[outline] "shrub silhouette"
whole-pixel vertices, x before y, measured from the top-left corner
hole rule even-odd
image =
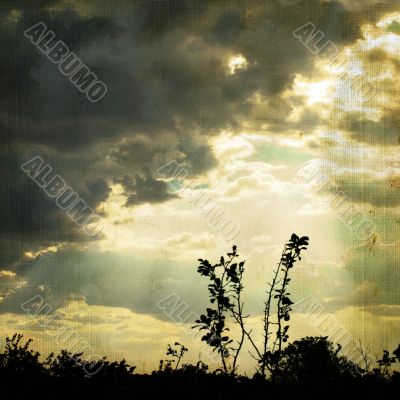
[[[341,348],[339,344],[335,350],[333,343],[328,340],[328,337],[307,337],[289,344],[281,353],[277,366],[272,376],[273,381],[289,384],[315,385],[313,384],[325,385],[331,382],[340,382],[347,379],[357,377],[357,373],[356,366],[345,357],[339,355]]]
[[[173,359],[167,360],[160,360],[159,367],[159,372],[169,372],[173,370],[172,365],[172,364],[176,362],[175,367],[174,369],[177,370],[179,366],[181,360],[184,355],[188,350],[186,347],[178,342],[175,342],[173,348],[169,343],[167,350],[166,355],[169,355],[173,357]]]
[[[375,370],[375,374],[378,371],[385,378],[390,378],[390,368],[394,363],[399,362],[400,362],[400,344],[397,349],[392,352],[393,356],[390,355],[389,351],[385,350],[383,352],[382,358],[377,361],[380,368],[379,370]]]
[[[254,357],[258,363],[257,367],[259,375],[266,377],[266,368],[272,375],[278,363],[283,343],[287,342],[290,316],[292,302],[288,288],[290,281],[289,273],[297,261],[301,260],[301,251],[307,249],[309,237],[300,237],[293,233],[290,239],[285,245],[279,262],[267,291],[263,319],[264,338],[261,350],[255,342],[245,325],[244,304],[241,298],[244,287],[242,283],[244,272],[245,260],[238,263],[234,262],[238,255],[236,245],[228,255],[226,260],[222,255],[219,263],[212,264],[207,260],[199,259],[200,264],[197,271],[201,275],[209,278],[210,282],[208,286],[210,307],[206,309],[206,313],[201,315],[193,328],[206,331],[201,339],[221,355],[222,372],[236,374],[238,357],[243,345],[245,338],[247,338],[256,354]],[[228,315],[232,318],[240,328],[240,338],[236,341],[237,346],[232,345],[233,340],[228,333],[229,329],[226,325]],[[275,321],[271,310],[274,302],[276,303],[277,311]],[[275,328],[274,342],[270,344],[273,328]],[[229,365],[227,358],[232,354],[232,361]]]
[[[82,358],[83,353],[72,353],[65,350],[61,350],[61,353],[55,357],[51,353],[46,360],[46,364],[52,376],[59,378],[84,378],[86,375],[85,371],[83,367],[88,363],[84,360]]]
[[[386,350],[381,361],[382,366],[369,374],[359,375],[356,366],[345,357],[340,355],[341,347],[330,342],[327,337],[308,337],[295,341],[282,349],[276,362],[276,367],[268,380],[251,379],[238,375],[219,374],[218,370],[211,372],[205,364],[200,361],[195,365],[184,363],[178,368],[146,375],[133,374],[135,368],[128,365],[125,360],[118,362],[110,362],[105,357],[95,361],[103,366],[95,375],[89,376],[85,374],[83,367],[87,362],[81,353],[73,354],[63,349],[57,356],[50,354],[45,361],[41,362],[39,353],[29,349],[32,341],[22,342],[23,335],[16,334],[11,338],[7,338],[5,351],[0,354],[0,394],[2,398],[17,399],[40,395],[42,399],[65,398],[117,398],[131,394],[162,394],[164,398],[179,398],[187,395],[189,389],[192,397],[204,399],[211,395],[218,398],[228,398],[259,397],[267,392],[274,399],[287,398],[312,398],[313,394],[326,394],[327,387],[331,393],[338,386],[348,394],[355,390],[360,397],[381,396],[388,397],[392,392],[397,391],[400,383],[400,373],[390,371],[390,364],[399,361],[399,348],[394,351],[392,357]],[[180,358],[180,348],[176,349],[168,347],[175,351]]]
[[[225,373],[236,371],[236,364],[244,339],[245,334],[243,330],[240,339],[236,348],[231,345],[233,341],[227,333],[230,329],[225,326],[226,318],[230,313],[237,321],[243,321],[243,304],[241,301],[241,294],[243,290],[242,280],[244,271],[244,260],[238,264],[233,262],[238,257],[236,245],[232,247],[232,252],[227,253],[227,260],[222,256],[219,263],[213,265],[207,260],[199,259],[200,264],[197,271],[202,275],[209,278],[210,282],[208,286],[210,302],[215,308],[207,308],[206,313],[200,316],[193,328],[206,331],[202,338],[202,340],[219,353],[221,357],[222,366]],[[233,362],[230,368],[225,360],[229,355],[231,351],[233,354]]]
[[[24,343],[22,343],[23,335],[15,333],[11,338],[9,337],[6,338],[5,351],[0,354],[0,366],[1,376],[3,379],[12,378],[15,376],[22,378],[28,376],[38,378],[48,373],[45,367],[45,363],[39,362],[40,353],[29,349],[33,339],[28,340]]]

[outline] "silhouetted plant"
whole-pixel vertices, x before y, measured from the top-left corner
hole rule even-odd
[[[204,362],[200,361],[199,361],[195,364],[197,365],[187,364],[183,364],[181,370],[187,373],[191,374],[202,375],[206,375],[209,368]]]
[[[385,350],[383,350],[383,354],[382,358],[377,361],[382,373],[384,377],[388,377],[389,376],[389,372],[391,365],[397,361],[399,361],[400,363],[400,344],[397,349],[392,352],[393,356],[390,355],[389,351]]]
[[[174,342],[174,349],[169,343],[167,350],[166,355],[170,355],[174,358],[167,360],[160,360],[158,372],[169,372],[173,370],[172,365],[172,364],[176,362],[175,367],[174,369],[177,370],[179,366],[181,360],[185,353],[188,352],[188,348],[178,342]]]
[[[400,362],[400,344],[399,344],[396,350],[393,351],[393,353],[395,356],[397,361]]]
[[[167,355],[170,355],[176,359],[175,369],[178,369],[180,362],[183,356],[188,350],[186,347],[178,342],[175,342],[174,345],[178,348],[172,348],[170,344],[168,344]],[[175,360],[171,360],[174,362],[175,362]]]
[[[43,363],[39,361],[40,356],[39,352],[31,350],[30,347],[33,339],[29,339],[24,343],[22,343],[23,335],[15,333],[11,338],[7,336],[4,353],[0,353],[0,367],[3,374],[10,375],[15,375],[22,376],[26,375],[35,376],[47,373]]]
[[[206,332],[202,339],[221,354],[222,367],[225,373],[236,371],[238,357],[246,337],[257,354],[254,358],[258,361],[260,374],[265,377],[266,367],[272,373],[279,360],[279,355],[282,350],[282,343],[287,342],[289,325],[284,323],[289,321],[293,303],[287,290],[290,281],[289,274],[295,263],[301,259],[301,251],[307,249],[309,237],[299,237],[293,233],[290,240],[286,243],[269,289],[265,303],[263,323],[264,323],[264,342],[261,352],[253,339],[250,332],[246,329],[245,324],[244,306],[241,297],[244,287],[242,283],[245,262],[233,263],[234,259],[238,257],[236,245],[232,247],[232,252],[227,254],[228,259],[221,258],[219,263],[213,265],[207,260],[199,259],[200,264],[197,271],[202,275],[208,277],[211,282],[208,286],[210,304],[216,304],[216,308],[207,308],[206,313],[200,316],[194,327]],[[232,347],[233,340],[227,335],[226,318],[229,314],[240,327],[241,334],[236,347]],[[273,325],[277,326],[273,345],[269,347],[269,341]],[[272,303],[276,301],[277,311],[276,319],[272,321]],[[233,361],[230,367],[226,361],[231,351],[233,355]]]
[[[268,284],[267,298],[265,302],[263,322],[264,324],[264,340],[262,357],[258,359],[260,366],[260,374],[265,377],[266,367],[272,373],[275,367],[279,361],[280,353],[282,349],[282,343],[287,342],[289,325],[284,323],[289,321],[293,302],[290,298],[290,294],[287,290],[290,282],[289,273],[297,261],[301,260],[301,251],[307,249],[309,240],[308,236],[300,237],[293,233],[290,239],[285,245],[279,262],[271,283]],[[272,331],[272,326],[276,326],[275,339],[272,348],[269,348],[269,341]],[[273,315],[271,311],[274,299],[277,304],[277,315],[276,320],[272,320]],[[256,353],[260,354],[258,349]]]
[[[106,357],[96,360],[89,361],[83,358],[84,353],[73,353],[62,349],[60,353],[55,357],[53,353],[49,355],[44,363],[47,367],[52,376],[60,378],[78,378],[82,379],[87,377],[86,369],[92,370],[97,372],[92,376],[101,377],[114,378],[128,376],[132,374],[136,367],[128,365],[125,359],[118,362],[116,361],[112,362],[108,361]]]
[[[286,348],[281,351],[273,372],[272,379],[276,382],[307,385],[318,384],[318,385],[325,384],[331,381],[339,382],[350,377],[353,378],[357,376],[357,372],[356,365],[343,356],[338,355],[341,349],[339,344],[335,350],[333,343],[327,340],[327,337],[306,337],[289,344]]]
[[[117,361],[111,362],[104,357],[103,359],[97,361],[98,366],[101,366],[98,373],[94,375],[96,379],[101,378],[107,377],[106,378],[115,380],[119,380],[123,378],[127,378],[131,376],[136,368],[136,367],[128,364],[125,359],[118,362]]]
[[[243,290],[242,280],[244,271],[244,261],[237,263],[232,262],[238,257],[237,251],[237,247],[233,245],[232,252],[227,253],[227,260],[222,256],[219,263],[215,264],[211,264],[208,260],[199,259],[200,264],[197,271],[202,275],[209,278],[210,284],[208,285],[209,297],[210,302],[215,308],[206,308],[206,314],[201,315],[199,320],[194,321],[198,324],[193,327],[206,331],[201,340],[220,353],[222,365],[224,373],[235,372],[238,358],[240,352],[243,344],[245,334],[242,329],[240,338],[237,343],[237,348],[231,345],[233,341],[228,335],[229,328],[226,327],[226,317],[231,314],[243,327],[243,304],[241,301],[241,294]],[[226,360],[229,356],[231,351],[233,355],[233,361],[231,367],[227,364]]]
[[[360,368],[360,373],[365,374],[369,374],[372,370],[373,365],[376,361],[370,356],[371,350],[370,352],[370,347],[368,346],[365,348],[362,344],[360,339],[357,346],[356,344],[356,349],[359,353],[362,361],[363,363],[363,368]]]
[[[104,357],[94,362],[102,366],[95,375],[90,376],[81,371],[88,362],[81,353],[71,353],[65,350],[56,356],[52,353],[43,363],[39,359],[40,354],[30,349],[31,340],[23,342],[23,336],[18,334],[6,339],[5,349],[0,355],[0,397],[8,399],[23,399],[31,397],[39,397],[43,399],[58,397],[65,398],[117,398],[126,397],[132,393],[141,394],[161,395],[166,398],[180,398],[179,394],[183,393],[186,398],[188,393],[195,397],[203,399],[208,397],[237,399],[263,397],[266,393],[273,398],[314,398],[314,394],[319,398],[326,393],[337,395],[355,392],[360,398],[386,398],[397,396],[400,382],[400,373],[389,371],[391,365],[400,359],[400,346],[391,354],[385,350],[380,363],[381,367],[367,374],[360,375],[357,366],[340,354],[341,346],[336,346],[325,337],[307,337],[293,342],[272,353],[276,365],[271,376],[273,385],[263,379],[252,379],[236,374],[226,374],[221,368],[209,373],[208,366],[200,361],[195,365],[184,363],[177,369],[169,368],[162,373],[154,372],[150,375],[133,374],[135,367],[129,366],[125,360],[118,362],[110,362]],[[169,346],[171,352],[179,357],[181,350]],[[340,392],[331,393],[338,387]]]
[[[158,373],[159,372],[167,372],[167,373],[172,371],[172,362],[173,364],[174,360],[163,360],[161,359],[159,363]]]
[[[54,357],[54,353],[49,355],[46,360],[46,364],[50,372],[54,377],[72,378],[83,378],[87,375],[84,369],[84,365],[89,363],[82,358],[83,353],[72,353],[65,350],[61,350],[61,353]]]

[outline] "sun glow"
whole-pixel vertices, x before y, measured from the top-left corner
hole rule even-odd
[[[230,74],[232,75],[236,73],[240,70],[245,69],[248,67],[248,63],[246,59],[241,55],[230,57],[228,65],[229,66]]]
[[[329,92],[332,87],[332,83],[331,80],[323,80],[312,82],[314,81],[307,80],[300,76],[296,76],[293,90],[295,94],[300,95],[307,97],[307,104],[311,106],[318,103],[325,103],[325,104],[330,102]]]

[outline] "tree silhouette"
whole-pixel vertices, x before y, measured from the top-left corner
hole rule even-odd
[[[24,335],[15,333],[11,338],[7,336],[4,353],[0,353],[0,366],[1,376],[4,378],[11,378],[15,376],[21,377],[28,376],[32,377],[33,376],[37,378],[46,374],[47,372],[45,367],[45,363],[40,362],[40,353],[31,349],[30,348],[33,339],[28,339],[24,344],[22,341]]]
[[[357,373],[356,366],[344,356],[339,355],[341,348],[340,344],[335,348],[332,342],[328,341],[328,337],[307,337],[300,340],[295,341],[282,350],[276,367],[273,371],[272,379],[275,381],[290,384],[315,385],[313,384],[323,385],[332,382],[339,382],[350,377],[356,377]]]

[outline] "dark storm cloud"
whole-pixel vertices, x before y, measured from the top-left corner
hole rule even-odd
[[[106,200],[111,190],[104,179],[98,179],[98,180],[90,182],[87,183],[88,194],[90,194],[86,197],[88,204],[93,206],[97,204],[102,201]]]
[[[0,214],[1,218],[0,231],[2,237],[14,240],[58,240],[63,241],[74,236],[75,229],[68,230],[66,224],[65,218],[52,200],[46,196],[30,178],[21,171],[20,166],[20,160],[16,154],[7,150],[7,147],[0,150],[1,157],[0,164],[2,171],[2,189],[0,192]]]
[[[207,144],[202,142],[201,137],[189,137],[179,140],[173,135],[165,134],[154,138],[143,135],[138,135],[110,148],[107,153],[114,162],[113,168],[118,169],[128,168],[135,171],[155,170],[173,160],[175,160],[184,165],[190,175],[196,175],[204,172],[217,164],[211,149]]]
[[[377,121],[369,119],[366,116],[359,113],[348,113],[343,116],[339,123],[339,127],[345,131],[354,139],[360,142],[368,143],[377,146],[389,146],[398,145],[400,132],[400,118],[398,105],[394,102],[393,109],[384,110],[381,118]]]
[[[400,203],[399,180],[399,176],[394,176],[383,179],[376,179],[366,176],[357,176],[357,179],[350,175],[351,176],[343,176],[337,179],[334,187],[335,193],[340,193],[342,197],[347,199],[353,203],[362,203],[371,205],[373,207],[397,207]]]
[[[390,78],[386,78],[374,83],[376,91],[376,98],[383,97],[387,99],[383,106],[379,106],[381,113],[380,119],[369,119],[367,115],[358,112],[344,113],[339,120],[339,127],[348,133],[350,137],[355,140],[377,146],[389,146],[398,145],[399,141],[400,127],[400,108],[398,102],[400,91],[396,81]],[[379,48],[376,48],[369,51],[363,52],[358,55],[360,59],[364,62],[364,67],[368,76],[375,77],[381,75],[383,71],[392,72],[395,77],[400,71],[400,63],[398,58]]]
[[[154,180],[149,172],[143,178],[137,174],[135,178],[125,176],[121,183],[123,185],[127,199],[126,206],[137,205],[144,203],[160,203],[175,197],[167,192],[167,182]]]
[[[359,18],[344,9],[339,2],[321,3],[309,0],[293,6],[284,6],[278,1],[245,3],[237,1],[223,3],[182,1],[156,1],[123,3],[121,8],[131,16],[117,21],[119,12],[106,16],[83,16],[78,13],[84,3],[77,3],[76,10],[56,4],[51,12],[37,6],[20,8],[21,16],[11,29],[14,37],[8,42],[18,57],[24,53],[23,70],[17,75],[21,88],[28,93],[18,93],[24,109],[7,110],[8,130],[32,142],[72,151],[104,141],[114,141],[126,134],[126,130],[153,135],[163,132],[173,132],[182,141],[195,130],[202,134],[215,134],[219,129],[238,126],[250,109],[246,101],[256,90],[267,95],[281,92],[291,83],[296,72],[312,71],[314,59],[302,45],[292,38],[291,32],[310,20],[331,40],[340,45],[353,41],[359,37]],[[44,21],[99,77],[109,88],[107,96],[98,104],[89,103],[55,67],[22,36],[22,31],[39,20]],[[227,55],[237,52],[243,54],[249,62],[249,68],[233,76],[226,76]],[[15,93],[15,86],[10,85],[9,92]],[[100,8],[104,3],[93,2]],[[17,119],[20,125],[10,124]],[[8,68],[14,75],[15,68]]]

